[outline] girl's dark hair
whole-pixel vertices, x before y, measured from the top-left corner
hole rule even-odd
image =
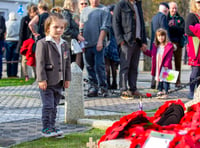
[[[154,41],[156,46],[159,46],[160,44],[160,42],[159,42],[157,37],[158,35],[165,36],[165,41],[164,41],[166,45],[168,41],[169,42],[168,36],[167,35],[167,31],[165,29],[161,28],[160,28],[156,30],[155,37],[155,41]]]
[[[50,13],[49,17],[45,20],[44,31],[45,29],[45,35],[49,35],[49,30],[50,24],[54,21],[60,19],[58,20],[63,20],[59,22],[62,23],[63,21],[65,29],[67,25],[67,22],[64,18],[62,14],[58,13]]]

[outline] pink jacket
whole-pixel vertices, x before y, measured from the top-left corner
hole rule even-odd
[[[172,62],[173,50],[174,48],[172,43],[170,41],[165,47],[162,60],[161,67],[168,67],[168,69],[172,69]],[[153,44],[152,49],[153,50],[145,50],[147,51],[143,53],[146,55],[152,57],[152,62],[151,75],[154,76],[155,76],[156,68],[156,62],[157,46],[156,48],[155,44]],[[161,68],[158,70],[161,71]]]
[[[194,40],[192,36],[188,36],[187,53],[188,51],[188,65],[195,66],[200,66],[200,51],[199,53],[200,46],[200,44],[198,49],[197,47],[196,51],[196,55],[195,52]],[[198,39],[200,39],[200,24],[197,24],[193,26],[191,25],[190,24],[189,28]]]

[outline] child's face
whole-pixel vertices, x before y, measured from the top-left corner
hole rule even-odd
[[[157,39],[160,43],[164,43],[165,41],[165,35],[163,35],[159,34],[158,36],[157,34]]]
[[[63,33],[65,28],[64,21],[62,19],[58,19],[54,21],[53,20],[49,27],[49,34],[52,38],[57,39],[59,39]]]

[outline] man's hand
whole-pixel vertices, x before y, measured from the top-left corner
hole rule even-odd
[[[39,88],[43,90],[46,90],[47,86],[47,84],[46,80],[44,81],[38,82]]]
[[[78,34],[77,38],[80,42],[85,41],[85,39],[82,35]]]
[[[70,81],[65,81],[64,86],[64,88],[69,88],[70,85]]]
[[[96,49],[97,51],[101,51],[103,48],[103,41],[99,40],[97,43]]]

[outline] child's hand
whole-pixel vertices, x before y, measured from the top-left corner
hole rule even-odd
[[[173,44],[174,50],[175,52],[177,49],[177,45],[175,44]]]
[[[168,67],[164,67],[165,71],[169,70],[168,69]]]
[[[71,81],[65,81],[64,87],[67,88],[69,88],[70,82]]]
[[[47,84],[46,80],[44,81],[38,82],[39,88],[43,90],[46,90],[47,86]]]
[[[146,52],[147,48],[147,45],[146,44],[142,44],[142,47],[140,49],[144,52]]]

